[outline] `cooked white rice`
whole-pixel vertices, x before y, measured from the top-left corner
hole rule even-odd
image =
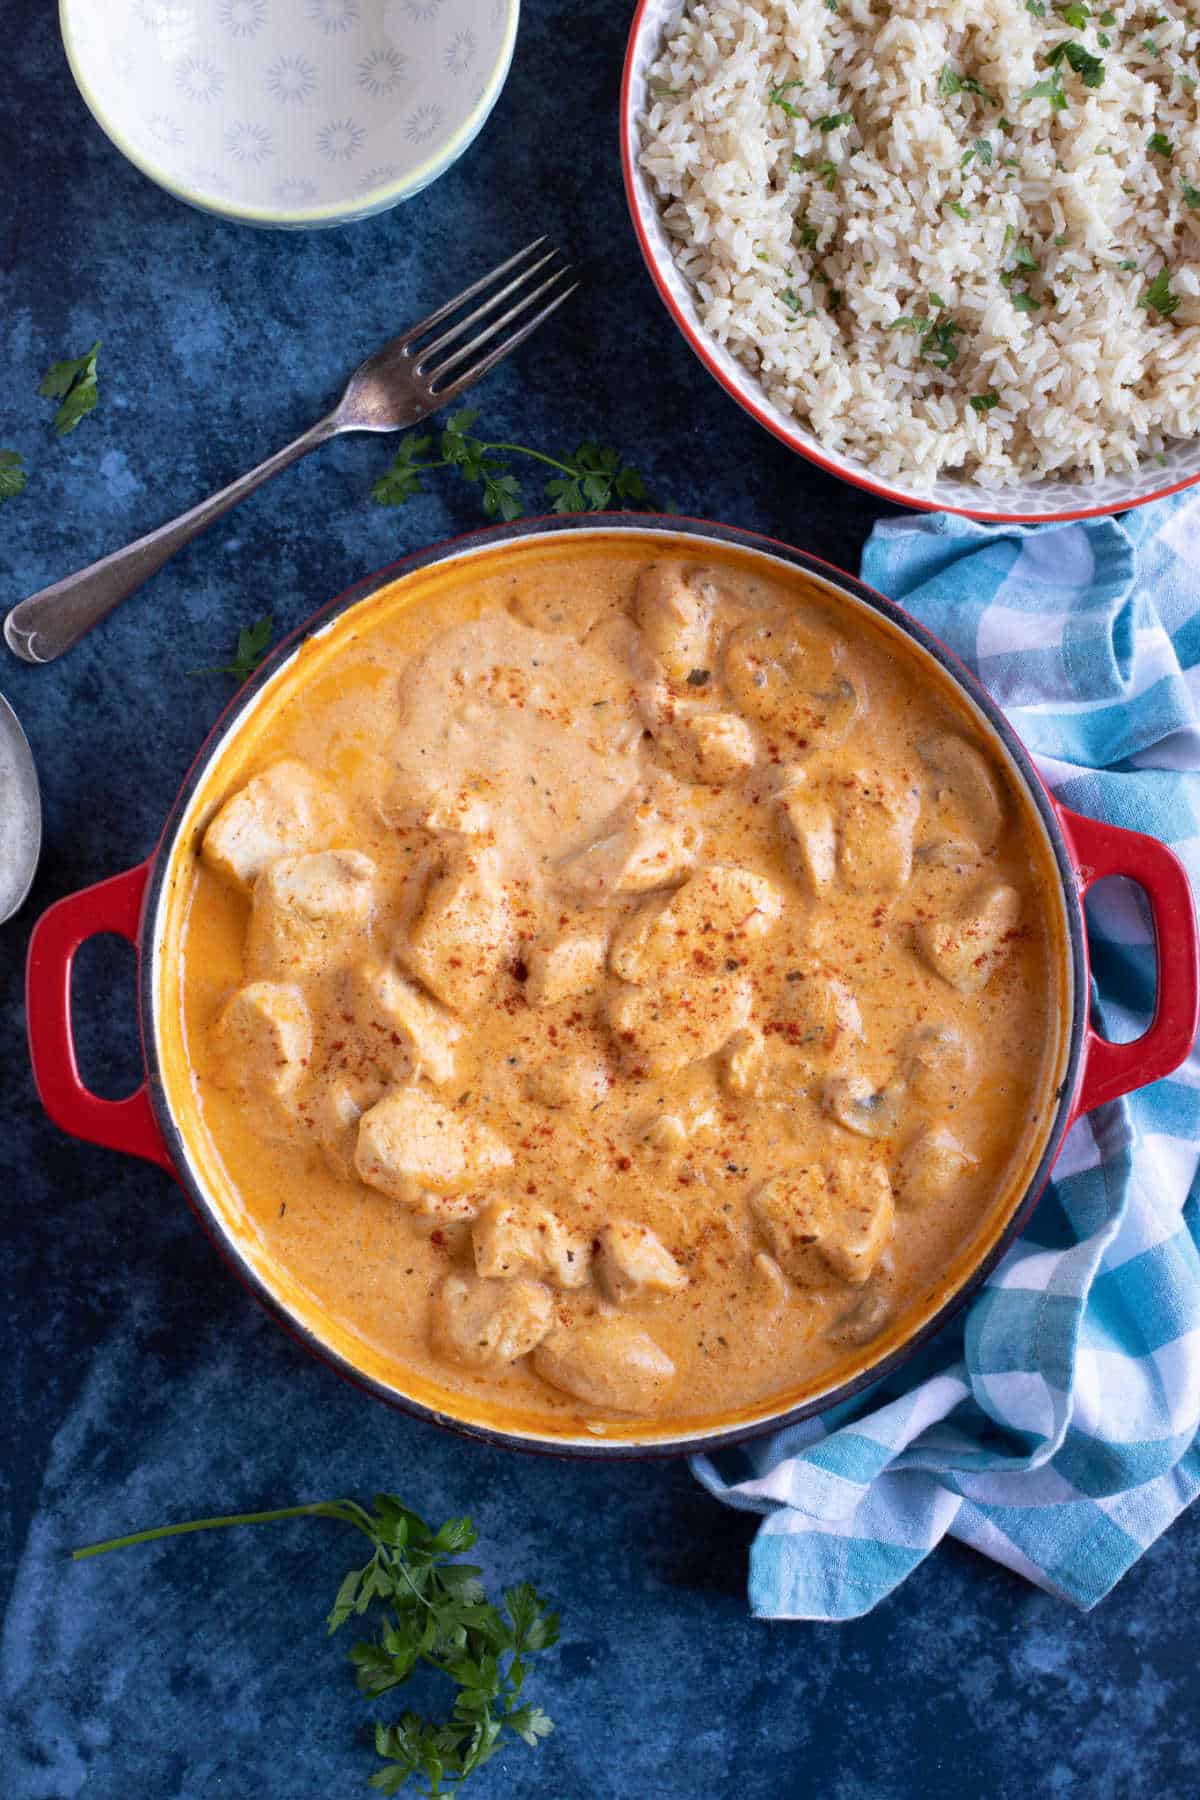
[[[863,460],[877,473],[927,486],[943,469],[998,483],[1129,469],[1200,430],[1200,21],[1166,1],[1084,8],[1048,0],[1039,18],[1022,0],[715,0],[690,5],[652,70],[640,155],[706,329],[758,375],[773,401],[833,449]],[[1050,54],[1064,42],[1102,60],[1102,85],[1089,87],[1064,53],[1057,66],[1066,108],[1029,90],[1056,80]]]

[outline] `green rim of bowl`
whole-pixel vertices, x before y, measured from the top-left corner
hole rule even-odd
[[[231,221],[270,226],[298,228],[356,222],[386,210],[423,190],[439,177],[470,147],[497,103],[511,67],[520,15],[520,0],[506,0],[507,14],[500,56],[476,106],[468,114],[455,136],[434,156],[410,172],[403,181],[368,191],[354,208],[331,204],[293,210],[233,204],[181,185],[158,168],[142,151],[135,149],[100,104],[85,75],[83,65],[72,40],[71,15],[79,0],[59,0],[60,33],[73,79],[96,124],[130,163],[159,187],[190,206]]]

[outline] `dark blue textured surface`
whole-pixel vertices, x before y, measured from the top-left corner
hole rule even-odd
[[[339,1643],[324,1643],[322,1619],[352,1546],[335,1527],[310,1522],[162,1546],[77,1568],[63,1561],[67,1546],[160,1519],[390,1487],[432,1515],[470,1509],[497,1577],[532,1575],[562,1604],[565,1636],[537,1684],[560,1729],[540,1753],[501,1758],[468,1790],[482,1800],[632,1800],[632,1796],[891,1800],[910,1795],[1183,1799],[1200,1791],[1195,1621],[1200,1608],[1199,1522],[1186,1517],[1096,1614],[1083,1619],[959,1548],[945,1548],[871,1619],[841,1627],[752,1624],[742,1594],[750,1522],[704,1497],[681,1463],[585,1468],[487,1451],[406,1421],[347,1387],[285,1340],[229,1277],[166,1177],[64,1139],[40,1115],[24,1060],[19,975],[29,923],[55,897],[143,858],[227,686],[184,671],[219,659],[239,625],[266,609],[291,628],[331,594],[406,549],[478,523],[475,494],[448,481],[398,514],[366,503],[388,446],[361,438],[330,447],[218,527],[62,664],[32,672],[3,657],[3,687],[23,715],[45,783],[47,848],[32,902],[0,935],[3,1255],[0,1348],[4,1595],[2,1800],[326,1800],[356,1793],[373,1764]],[[260,235],[188,212],[131,170],[90,121],[69,82],[48,0],[4,0],[0,100],[0,443],[27,456],[30,492],[0,512],[4,604],[186,506],[309,423],[362,352],[537,228],[560,235],[588,264],[587,296],[479,395],[489,430],[551,448],[600,437],[638,463],[662,502],[784,536],[852,568],[872,517],[871,503],[791,458],[711,386],[665,318],[638,260],[621,201],[614,132],[625,10],[598,0],[527,0],[515,65],[500,106],[468,160],[405,209],[333,235]],[[82,959],[78,987],[84,1071],[109,1094],[135,1079],[130,957],[96,945]],[[102,337],[103,409],[60,446],[34,389],[45,365]]]

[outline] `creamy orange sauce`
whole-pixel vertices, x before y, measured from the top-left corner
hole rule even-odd
[[[1047,850],[1027,803],[944,676],[893,630],[782,565],[717,546],[700,561],[670,540],[600,533],[590,540],[511,545],[463,568],[412,576],[342,619],[283,672],[215,766],[178,855],[160,964],[171,1100],[223,1209],[265,1280],[353,1362],[428,1403],[552,1435],[713,1425],[830,1387],[904,1337],[964,1276],[1002,1227],[1044,1143],[1063,1054],[1064,927]]]

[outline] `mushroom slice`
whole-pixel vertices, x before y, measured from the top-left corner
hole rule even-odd
[[[852,673],[843,639],[823,627],[807,623],[792,612],[773,612],[747,622],[732,632],[724,648],[723,669],[728,688],[743,712],[773,729],[788,733],[798,745],[830,747],[844,740],[863,708],[861,685]]]
[[[983,852],[992,849],[1000,836],[1004,821],[1004,804],[999,786],[983,754],[965,739],[954,734],[939,734],[921,744],[918,752],[935,779],[935,790],[939,799],[951,798],[959,815]]]
[[[549,1290],[541,1283],[521,1279],[509,1281],[485,1280],[469,1275],[451,1274],[444,1281],[434,1303],[431,1325],[432,1346],[437,1354],[469,1367],[486,1368],[510,1363],[532,1351],[545,1337],[553,1324],[553,1302]]]
[[[676,1373],[672,1360],[646,1332],[629,1318],[599,1315],[572,1329],[554,1331],[539,1344],[532,1357],[533,1368],[546,1382],[593,1407],[640,1414],[653,1413],[665,1401]]]
[[[899,1067],[914,1099],[925,1105],[939,1105],[964,1092],[972,1065],[971,1050],[955,1024],[927,1022],[910,1029],[901,1044],[899,1055]]]
[[[965,1148],[945,1123],[937,1122],[921,1130],[905,1149],[897,1166],[897,1193],[903,1203],[918,1206],[944,1198],[971,1168],[977,1165],[978,1159]]]
[[[512,1155],[505,1143],[485,1124],[452,1111],[420,1087],[395,1088],[361,1117],[355,1156],[355,1170],[360,1180],[407,1204],[418,1205],[425,1194],[457,1195],[512,1167]]]
[[[1006,953],[1007,941],[1016,928],[1021,910],[1020,896],[1014,888],[1003,883],[992,883],[970,894],[958,914],[949,920],[924,921],[915,928],[916,948],[931,968],[954,989],[967,995],[979,992],[986,984]]]
[[[823,1102],[825,1109],[837,1122],[856,1135],[873,1140],[881,1140],[893,1136],[899,1126],[905,1094],[904,1084],[894,1081],[876,1090],[862,1074],[830,1078],[824,1085]]]
[[[886,1169],[879,1163],[859,1164],[842,1158],[832,1164],[801,1167],[768,1180],[751,1198],[750,1209],[771,1253],[787,1276],[803,1286],[820,1287],[838,1281],[861,1287],[871,1276],[894,1235],[894,1204]]]
[[[573,1230],[553,1210],[520,1202],[498,1201],[481,1213],[472,1230],[472,1243],[476,1270],[479,1277],[500,1279],[527,1276],[548,1280],[560,1288],[570,1289],[585,1285],[590,1276],[593,1249],[589,1238]]]
[[[683,686],[695,674],[707,671],[711,625],[710,607],[681,571],[666,563],[652,563],[641,571],[636,583],[633,611],[645,647],[670,683]]]
[[[647,1227],[632,1221],[614,1221],[605,1225],[600,1231],[596,1265],[599,1284],[608,1300],[619,1304],[648,1295],[660,1295],[677,1292],[687,1286],[687,1275],[654,1233]]]
[[[766,877],[734,866],[712,865],[693,873],[667,900],[645,903],[616,931],[609,956],[609,968],[623,980],[640,985],[687,966],[709,971],[743,955],[746,944],[765,935],[782,913],[782,896]]]

